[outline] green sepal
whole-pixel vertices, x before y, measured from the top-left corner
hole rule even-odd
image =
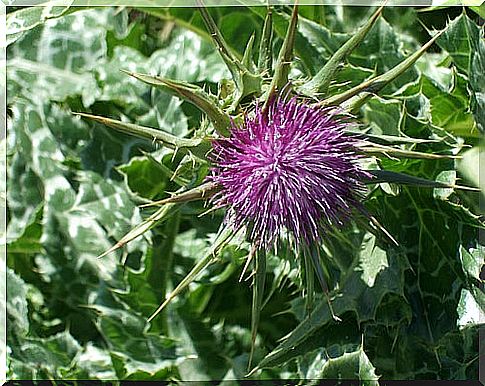
[[[232,77],[237,89],[231,106],[229,111],[235,111],[242,99],[249,95],[253,95],[260,96],[262,85],[262,76],[252,71],[251,66],[247,64],[250,60],[254,38],[250,38],[248,45],[249,53],[247,49],[242,62],[232,53],[230,48],[225,41],[216,24],[204,5],[199,0],[200,6],[199,10],[206,26],[223,60],[231,73]]]
[[[257,66],[259,72],[263,75],[269,76],[271,72],[272,68],[272,45],[273,35],[272,12],[272,7],[268,7],[266,16],[264,22],[263,30],[260,42],[259,49],[258,62]]]
[[[231,73],[234,80],[237,84],[237,81],[239,74],[244,68],[242,64],[239,60],[233,53],[231,49],[226,42],[215,22],[204,5],[203,6],[202,1],[198,0],[199,6],[199,11],[203,19],[205,25],[213,41],[223,60]]]
[[[147,139],[151,141],[155,141],[167,147],[185,152],[190,153],[204,160],[211,147],[211,143],[208,139],[198,138],[189,139],[177,137],[161,130],[125,122],[101,116],[99,116],[83,113],[72,113],[75,115],[89,119],[105,125],[121,132],[131,135]]]
[[[216,183],[208,182],[201,185],[180,193],[175,194],[171,197],[165,198],[165,199],[153,202],[143,205],[145,208],[146,206],[165,205],[171,203],[181,203],[209,198],[210,197],[217,192],[221,188]]]
[[[335,95],[320,102],[319,105],[326,106],[340,105],[354,97],[355,97],[355,102],[345,105],[346,110],[354,111],[356,107],[354,104],[357,103],[360,107],[370,98],[410,68],[425,52],[445,31],[445,29],[435,34],[426,44],[425,44],[417,51],[390,70],[383,74],[370,79],[340,94]],[[362,93],[368,93],[363,96],[358,95]]]
[[[328,293],[329,289],[327,284],[326,275],[328,278],[328,272],[324,273],[324,268],[321,261],[319,251],[316,246],[309,246],[307,252],[310,257],[310,260],[320,285],[324,293]]]
[[[180,189],[170,197],[156,202],[142,205],[142,207],[157,205],[163,205],[160,209],[153,214],[147,219],[135,227],[118,241],[118,242],[98,257],[102,257],[122,247],[128,243],[154,227],[166,218],[173,207],[177,204],[208,198],[216,192],[219,188],[215,183],[209,182],[188,190]]]
[[[97,257],[101,258],[123,247],[130,242],[143,234],[162,222],[168,218],[171,211],[175,204],[173,203],[169,203],[161,208],[153,214],[147,219],[139,224],[131,230],[124,236],[115,244],[110,248]]]
[[[406,174],[391,171],[383,170],[368,170],[367,172],[371,174],[374,178],[369,179],[366,183],[395,183],[401,185],[407,185],[423,187],[436,188],[444,188],[459,189],[475,191],[481,191],[477,188],[464,186],[444,183],[444,182],[430,180]]]
[[[370,155],[384,155],[388,157],[405,158],[428,159],[460,159],[460,156],[452,155],[427,153],[409,150],[406,150],[389,146],[381,145],[374,143],[361,142],[363,143],[357,144],[358,149]]]
[[[381,15],[384,6],[381,6],[363,26],[344,44],[336,51],[323,67],[312,79],[312,80],[300,87],[298,90],[302,95],[313,96],[318,93],[322,94],[326,93],[331,82],[334,78],[335,73],[338,71],[340,63],[362,42]]]
[[[293,49],[298,20],[298,5],[295,3],[286,35],[280,50],[273,77],[267,93],[265,97],[265,103],[263,108],[263,112],[267,110],[274,97],[281,92],[284,87],[288,84],[288,77],[293,56]]]
[[[426,139],[409,137],[389,135],[381,134],[377,134],[365,133],[361,131],[357,131],[353,129],[344,129],[345,133],[350,135],[354,137],[354,138],[367,140],[374,143],[384,145],[390,145],[411,144],[434,143],[440,142],[436,139]]]
[[[242,63],[246,68],[255,70],[255,65],[252,59],[255,36],[253,32],[247,44],[246,49],[243,56]]]
[[[228,136],[231,123],[229,115],[222,111],[218,105],[216,99],[204,91],[201,87],[185,82],[144,74],[130,72],[122,70],[124,72],[152,86],[159,87],[172,94],[193,104],[206,114],[214,125],[214,127],[218,133],[224,136]]]

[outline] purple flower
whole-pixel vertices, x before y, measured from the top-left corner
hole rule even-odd
[[[285,229],[291,234],[297,246],[318,242],[330,226],[342,226],[352,213],[353,208],[362,208],[360,202],[364,186],[362,180],[370,176],[357,164],[356,140],[344,133],[344,128],[350,124],[339,117],[336,112],[298,102],[294,98],[289,101],[279,99],[269,107],[267,117],[258,106],[252,118],[246,116],[243,126],[233,125],[230,138],[224,138],[214,141],[212,159],[214,166],[211,180],[219,184],[222,189],[212,198],[217,207],[228,206],[226,220],[232,227],[248,226],[248,239],[259,247],[270,249]]]

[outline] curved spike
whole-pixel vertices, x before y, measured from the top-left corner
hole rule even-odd
[[[239,282],[242,282],[245,274],[249,265],[252,261],[257,251],[257,249],[255,245],[254,244],[251,248],[249,253],[246,259],[246,261],[240,276],[239,278]]]
[[[459,189],[473,191],[480,191],[480,189],[478,188],[460,185],[450,184],[438,181],[430,180],[401,173],[391,171],[383,170],[369,170],[368,173],[372,174],[374,178],[372,178],[365,182],[372,184],[375,183],[394,183],[402,185],[407,185],[425,187],[433,188],[454,189]]]
[[[425,139],[409,137],[398,136],[379,134],[373,134],[360,131],[356,131],[355,129],[344,129],[344,132],[357,138],[370,142],[383,145],[391,145],[412,144],[433,143],[437,143],[441,141],[437,139]]]
[[[217,26],[214,20],[207,10],[202,1],[203,0],[195,0],[198,4],[200,13],[203,19],[204,23],[212,38],[214,42],[226,65],[232,74],[235,81],[238,76],[239,71],[243,70],[243,65],[239,60],[233,53],[230,48],[227,44]]]
[[[139,224],[124,236],[114,245],[106,251],[97,257],[101,258],[114,251],[122,247],[131,241],[140,236],[151,229],[165,219],[175,204],[171,203],[161,208],[147,219]]]
[[[253,49],[255,37],[255,34],[253,33],[250,38],[247,44],[245,52],[243,57],[242,64],[247,68],[254,68],[254,64],[252,60]]]
[[[449,155],[434,154],[401,149],[374,143],[369,143],[363,142],[360,144],[358,144],[358,148],[362,151],[368,154],[383,154],[389,156],[394,156],[400,158],[406,158],[429,159],[461,159],[461,156]]]
[[[273,99],[288,83],[288,77],[290,69],[290,66],[293,55],[293,50],[298,20],[298,5],[296,0],[295,2],[291,18],[286,35],[279,53],[278,59],[275,68],[275,72],[265,99],[265,103],[263,107],[263,111],[267,111],[269,105]]]
[[[202,271],[214,261],[218,252],[228,243],[237,232],[232,230],[231,228],[223,228],[220,232],[213,244],[206,253],[177,286],[169,295],[166,299],[147,320],[147,323],[154,319],[168,304],[192,282],[201,271]]]
[[[140,207],[146,207],[160,205],[165,205],[171,203],[180,203],[193,201],[208,198],[215,194],[219,190],[219,186],[212,182],[208,182],[196,187],[180,193],[168,198],[146,204],[141,205]]]
[[[323,106],[339,105],[353,97],[364,92],[369,94],[365,96],[365,100],[371,97],[411,67],[424,53],[446,30],[445,28],[434,36],[416,52],[387,72],[381,75],[375,77],[342,93],[326,99],[318,103],[318,105]],[[366,101],[359,100],[361,106]]]
[[[261,38],[259,47],[258,64],[257,64],[259,72],[263,74],[270,74],[272,66],[272,49],[273,32],[272,11],[272,7],[268,7],[267,13],[264,22],[263,30]]]
[[[216,100],[208,94],[200,87],[189,83],[146,74],[136,73],[123,70],[121,71],[152,86],[159,87],[193,104],[206,114],[212,122],[218,133],[224,136],[228,136],[231,123],[229,115],[222,111],[217,104]]]
[[[386,0],[365,24],[348,40],[336,51],[319,72],[315,75],[311,81],[303,85],[298,91],[305,95],[312,96],[317,93],[326,93],[332,79],[339,68],[339,65],[345,58],[348,55],[362,42],[381,15],[386,2]]]
[[[201,158],[205,158],[205,154],[210,150],[211,146],[209,141],[201,138],[192,139],[180,138],[161,130],[129,123],[101,116],[91,115],[92,114],[72,112],[75,115],[89,119],[105,125],[121,132],[150,140],[156,141],[167,147],[174,149],[183,149],[185,152],[189,148]]]
[[[329,290],[327,285],[325,281],[325,277],[321,261],[320,254],[318,247],[310,247],[308,252],[311,258],[311,261],[318,280],[326,297],[330,313],[333,319],[338,322],[342,321],[334,312],[331,302],[329,294]]]

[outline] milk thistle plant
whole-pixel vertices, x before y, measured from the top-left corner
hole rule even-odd
[[[428,31],[430,38],[416,51],[399,52],[392,65],[355,67],[354,60],[368,60],[356,52],[386,26],[382,5],[351,34],[324,34],[329,30],[303,16],[309,11],[297,5],[247,8],[261,17],[261,30],[250,37],[244,51],[238,52],[227,34],[223,35],[211,9],[200,4],[189,21],[179,23],[195,30],[212,44],[212,55],[227,67],[219,84],[181,81],[177,74],[163,75],[141,62],[147,58],[138,53],[138,66],[112,30],[106,40],[117,42],[109,63],[117,75],[97,65],[93,79],[88,77],[74,98],[60,87],[51,99],[69,105],[76,125],[100,127],[85,137],[107,132],[115,143],[117,131],[132,136],[152,150],[118,168],[125,178],[126,190],[120,194],[122,183],[91,172],[97,165],[85,166],[69,150],[66,157],[41,153],[57,149],[55,145],[33,147],[25,133],[61,113],[53,108],[36,115],[28,103],[13,105],[19,152],[38,151],[12,163],[11,179],[20,193],[9,196],[12,218],[27,227],[9,247],[23,256],[9,265],[26,282],[33,283],[40,274],[42,291],[57,282],[49,276],[67,261],[61,284],[80,277],[100,277],[85,287],[95,288],[71,302],[70,310],[97,313],[90,325],[74,330],[81,342],[91,342],[84,331],[99,331],[101,339],[89,349],[110,352],[92,356],[111,363],[117,378],[181,378],[194,376],[190,367],[198,329],[210,316],[191,328],[177,312],[188,304],[202,316],[212,295],[210,285],[223,283],[248,294],[243,349],[224,371],[211,373],[213,377],[253,376],[297,358],[297,371],[289,365],[283,370],[303,378],[355,377],[375,384],[380,373],[389,378],[460,378],[476,361],[467,330],[450,330],[458,322],[452,317],[474,299],[483,307],[483,293],[479,276],[483,251],[474,232],[484,224],[459,201],[478,196],[475,188],[457,181],[455,169],[469,143],[475,147],[483,127],[480,118],[483,88],[476,74],[484,65],[485,50],[479,29],[465,14],[439,31]],[[140,107],[124,94],[132,84],[181,103],[195,129],[176,135],[155,124],[141,106],[147,95],[137,96]],[[24,194],[19,181],[35,181],[34,173],[44,176],[46,196],[63,198],[35,208],[30,221],[16,200]],[[56,338],[44,345],[43,337],[62,330],[53,321],[62,318],[41,308],[38,293],[24,313],[33,312],[32,327],[39,331],[40,347],[55,347]],[[439,70],[426,68],[420,59],[429,50],[444,46],[451,55],[431,64],[449,71],[449,91],[438,87]],[[269,346],[261,343],[269,321],[264,312],[297,322],[290,332],[280,329]],[[375,112],[383,120],[391,120],[398,109],[398,129],[379,132],[368,125],[368,111]],[[21,70],[34,71],[29,56],[10,65],[9,82],[25,86]],[[211,320],[211,335],[218,327],[225,342],[226,321],[235,337],[244,327],[219,314]],[[311,71],[299,45],[309,44],[317,53],[322,46],[332,47]],[[166,20],[169,27],[181,10],[144,9],[135,11]],[[90,235],[85,243],[65,242],[90,231],[82,227],[83,221],[106,236],[100,244]],[[56,299],[70,296],[83,286],[71,286],[60,295],[53,290],[42,295],[60,309]],[[26,373],[18,363],[28,350],[14,344],[13,372]],[[73,358],[65,371],[71,378],[87,376]],[[36,245],[35,269],[29,270],[23,251]],[[105,155],[95,142],[90,149],[106,158],[103,173],[117,163]],[[280,291],[287,291],[284,306],[270,308]],[[154,191],[144,195],[135,188],[140,179]],[[204,222],[203,232],[186,241],[198,222]],[[470,103],[453,116],[448,114],[469,96]],[[468,49],[461,47],[463,30],[470,39]],[[34,122],[24,127],[18,110]],[[62,197],[60,191],[69,186],[66,175],[75,187]],[[200,360],[210,348],[206,346],[196,348]],[[172,53],[170,45],[151,65]],[[89,93],[90,79],[101,88]],[[31,42],[21,41],[13,56]],[[152,239],[153,246],[139,239],[142,234]],[[42,327],[38,321],[46,315],[50,324]],[[127,82],[120,89],[113,86],[120,78]],[[73,33],[60,34],[56,29],[55,37],[78,36]],[[176,346],[192,339],[183,352]],[[425,364],[413,367],[409,357]],[[142,170],[148,163],[155,176]],[[222,302],[232,302],[229,294],[224,293]],[[21,280],[14,279],[15,289],[22,288]],[[467,355],[452,349],[464,346]],[[99,227],[92,218],[103,217]],[[139,267],[132,261],[140,253]],[[465,64],[463,49],[471,58]],[[38,141],[40,129],[31,136]],[[60,128],[53,136],[64,136]],[[56,260],[46,259],[44,250]],[[91,268],[94,260],[100,273]],[[232,356],[226,352],[209,355]],[[122,40],[133,45],[132,37]],[[174,256],[185,261],[173,263]]]
[[[152,316],[150,321],[207,266],[213,262],[215,253],[241,230],[252,245],[242,276],[250,264],[254,262],[253,345],[255,340],[264,284],[264,255],[270,251],[278,254],[278,244],[283,243],[292,250],[296,259],[302,258],[301,271],[306,274],[307,294],[311,297],[313,290],[312,276],[316,275],[324,291],[328,291],[321,263],[320,245],[326,234],[342,227],[359,212],[368,218],[369,226],[392,242],[397,242],[362,205],[367,183],[390,182],[445,188],[457,187],[379,170],[366,170],[361,162],[363,158],[377,155],[433,158],[437,159],[449,157],[403,150],[392,145],[398,138],[389,138],[386,145],[353,129],[356,125],[351,114],[412,66],[444,31],[438,32],[420,49],[388,72],[370,79],[338,95],[329,95],[328,90],[333,78],[339,70],[339,65],[366,36],[381,15],[383,6],[325,63],[320,71],[311,79],[290,77],[298,18],[298,7],[295,3],[285,36],[274,66],[272,62],[272,9],[268,9],[259,46],[258,64],[253,62],[254,34],[250,39],[242,60],[238,59],[226,43],[207,9],[201,6],[199,10],[215,45],[232,75],[232,79],[222,85],[217,98],[196,85],[141,73],[125,72],[141,81],[164,90],[192,103],[205,113],[210,122],[203,122],[203,135],[188,139],[174,137],[162,131],[88,114],[78,114],[127,133],[148,138],[187,154],[196,163],[200,158],[210,163],[211,171],[202,184],[152,204],[163,207],[148,220],[133,230],[102,256],[121,247],[153,226],[170,205],[200,199],[206,200],[216,209],[223,208],[226,212],[225,221],[210,255],[198,263]],[[339,319],[328,302],[333,318]]]
[[[436,158],[448,157],[405,150],[391,145],[399,138],[389,138],[386,145],[352,129],[356,126],[351,114],[412,66],[443,31],[437,33],[420,49],[389,71],[336,95],[328,95],[329,86],[339,69],[339,65],[366,36],[381,15],[382,7],[335,53],[312,79],[290,77],[299,7],[294,5],[286,35],[274,66],[272,62],[272,10],[268,9],[260,42],[258,64],[253,62],[254,35],[250,39],[242,61],[233,54],[205,7],[198,8],[214,43],[232,75],[232,79],[221,88],[217,98],[196,85],[140,73],[126,73],[154,87],[159,87],[195,105],[206,114],[210,122],[204,122],[204,135],[188,139],[177,138],[161,131],[85,114],[79,114],[127,133],[148,138],[184,152],[195,160],[204,159],[210,163],[212,170],[201,185],[152,204],[163,206],[150,219],[129,233],[106,253],[110,253],[154,226],[170,205],[197,199],[206,199],[215,209],[222,208],[226,211],[225,221],[211,253],[207,255],[175,289],[150,319],[154,317],[207,266],[212,263],[218,250],[242,229],[252,245],[242,276],[251,262],[254,270],[253,339],[254,344],[264,288],[265,254],[270,251],[278,254],[278,244],[282,243],[293,251],[294,259],[301,259],[301,271],[306,275],[307,295],[311,298],[314,292],[313,277],[317,277],[325,293],[329,291],[322,266],[321,245],[327,234],[341,228],[358,213],[367,218],[368,226],[391,242],[397,242],[362,205],[367,183],[390,182],[450,188],[450,185],[377,170],[365,170],[361,160],[372,155]],[[328,302],[333,318],[339,319]]]

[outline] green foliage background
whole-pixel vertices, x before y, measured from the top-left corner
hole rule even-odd
[[[250,346],[251,283],[238,281],[249,247],[234,240],[222,250],[217,264],[211,266],[150,325],[145,320],[210,247],[222,220],[222,212],[200,216],[206,209],[203,203],[190,203],[168,211],[161,224],[119,252],[96,258],[153,211],[137,206],[203,180],[208,168],[169,150],[77,118],[71,112],[88,112],[166,130],[178,136],[190,135],[204,117],[191,105],[124,75],[119,69],[160,75],[205,85],[216,94],[219,81],[230,76],[204,28],[200,15],[192,9],[67,8],[57,6],[48,11],[42,8],[23,8],[7,15],[8,49],[7,80],[9,115],[7,144],[8,190],[8,366],[11,379],[144,379],[221,380],[242,379],[246,374]],[[484,250],[478,241],[480,192],[375,184],[365,204],[400,243],[397,248],[354,226],[325,241],[335,311],[344,320],[338,324],[330,317],[325,300],[318,297],[310,317],[305,310],[297,262],[287,257],[268,256],[267,302],[262,311],[254,363],[261,368],[254,378],[353,378],[377,384],[377,379],[470,379],[478,378],[480,313],[485,309],[483,278]],[[346,89],[391,68],[429,39],[423,25],[442,29],[452,17],[448,31],[414,67],[361,109],[359,116],[368,133],[436,140],[432,142],[406,144],[404,148],[432,153],[464,155],[461,160],[375,159],[371,166],[440,181],[478,186],[481,141],[485,127],[485,82],[485,45],[478,10],[465,12],[458,8],[419,13],[410,8],[388,9],[363,43],[350,55],[331,88],[331,93]],[[374,10],[363,7],[301,7],[293,74],[312,75]],[[226,7],[211,10],[229,45],[241,55],[252,32],[260,35],[265,8]],[[284,6],[275,13],[276,46],[280,45],[288,22]]]

